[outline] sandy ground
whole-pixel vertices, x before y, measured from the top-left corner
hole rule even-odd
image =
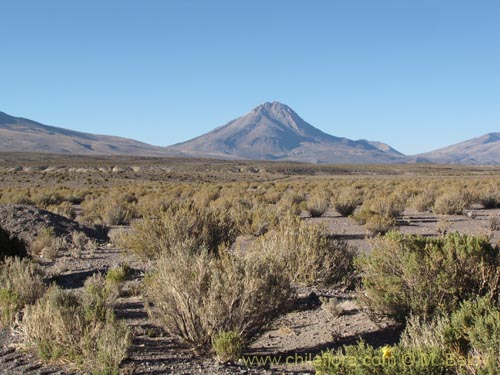
[[[375,346],[397,341],[400,328],[389,321],[375,322],[356,304],[354,291],[345,290],[305,288],[298,290],[298,298],[292,310],[275,321],[270,329],[255,340],[245,353],[245,361],[261,361],[261,367],[247,367],[242,363],[232,366],[217,365],[209,358],[197,357],[166,334],[162,329],[151,322],[145,311],[139,283],[149,266],[130,254],[102,242],[96,253],[82,253],[79,259],[68,255],[60,258],[54,263],[45,265],[53,280],[64,288],[80,288],[85,279],[96,272],[104,272],[111,267],[124,263],[130,265],[134,271],[131,278],[126,282],[124,296],[119,299],[116,309],[117,316],[126,320],[135,335],[129,357],[123,363],[121,373],[129,374],[304,374],[313,372],[307,361],[323,350],[355,342],[361,338]],[[490,218],[500,217],[500,210],[472,209],[467,215],[445,216],[407,211],[401,217],[398,228],[400,232],[431,236],[443,231],[456,231],[469,234],[489,236],[493,244],[499,242],[500,232],[490,230]],[[47,366],[37,360],[35,355],[18,349],[20,337],[14,332],[4,330],[0,332],[0,374],[71,374],[75,372],[63,367]],[[343,218],[333,211],[329,211],[321,218],[304,220],[324,223],[334,235],[354,246],[361,252],[369,251],[371,239],[367,238],[365,228],[349,218]],[[263,363],[271,355],[279,364]],[[110,231],[123,229],[115,227]]]

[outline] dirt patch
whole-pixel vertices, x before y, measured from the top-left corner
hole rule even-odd
[[[0,205],[0,226],[12,234],[28,243],[32,242],[39,234],[43,230],[47,228],[52,228],[56,236],[65,238],[69,241],[73,232],[84,232],[89,238],[98,239],[103,239],[97,231],[80,224],[63,216],[32,206],[12,204]]]

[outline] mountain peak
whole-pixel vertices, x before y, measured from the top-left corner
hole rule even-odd
[[[288,160],[316,162],[358,162],[362,163],[373,162],[393,162],[401,160],[401,155],[388,146],[386,148],[366,141],[355,141],[326,134],[305,121],[294,110],[282,103],[275,101],[262,103],[243,116],[233,120],[226,124],[198,137],[169,147],[170,149],[193,155],[208,155],[217,157],[268,160]]]
[[[256,107],[253,111],[256,112],[268,112],[274,114],[295,113],[291,108],[284,104],[276,101],[272,101],[274,102],[266,102]]]

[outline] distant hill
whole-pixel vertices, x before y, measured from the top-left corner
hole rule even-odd
[[[384,143],[362,140],[352,140],[327,134],[309,124],[289,107],[278,102],[266,102],[252,110],[247,114],[205,134],[190,140],[166,148],[188,155],[206,157],[261,160],[289,160],[314,163],[399,163],[405,161],[405,156]]]
[[[414,156],[419,161],[428,161],[438,163],[467,164],[497,165],[500,164],[500,132],[496,133],[491,133],[440,149]]]
[[[306,122],[288,106],[277,102],[266,102],[243,116],[196,138],[167,147],[154,146],[134,140],[115,136],[91,134],[45,125],[28,119],[12,116],[0,111],[0,152],[36,152],[75,155],[115,155],[177,157],[194,157],[228,159],[269,160],[281,160],[311,163],[354,164],[380,164],[422,162],[449,164],[500,164],[500,133],[491,133],[441,149],[412,156],[406,156],[385,143],[365,140],[352,140],[327,134]]]
[[[41,124],[37,122],[23,118],[11,116],[0,111],[0,151],[44,152],[49,153],[77,154],[88,155],[123,155],[146,156],[177,156],[175,152],[166,150],[164,147],[154,146],[130,139],[112,136],[90,134]]]

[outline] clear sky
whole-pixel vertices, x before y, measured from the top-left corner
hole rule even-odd
[[[199,135],[242,115],[263,102],[276,100],[289,105],[309,123],[332,135],[383,141],[408,154],[427,151],[491,132],[500,132],[500,0],[301,0],[198,0],[79,0],[0,1],[0,111],[53,125],[89,132],[125,136],[158,145],[169,145]]]

